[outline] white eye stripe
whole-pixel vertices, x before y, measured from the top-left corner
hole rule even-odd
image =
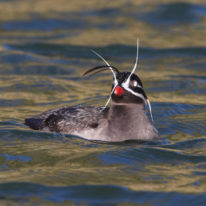
[[[128,87],[127,82],[123,82],[121,86],[126,90],[136,96],[140,98],[144,101],[145,105],[148,105],[150,114],[152,121],[153,121],[152,109],[150,103],[151,102],[147,99],[145,99],[145,98],[142,94],[134,92],[133,90]],[[143,88],[139,85],[137,85],[141,88]]]
[[[123,83],[121,86],[126,90],[136,96],[140,98],[144,101],[144,102],[146,106],[147,102],[143,95],[139,93],[134,92],[133,90],[128,87],[126,87],[128,86]]]

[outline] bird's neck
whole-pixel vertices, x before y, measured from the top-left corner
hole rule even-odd
[[[116,128],[129,127],[133,126],[134,125],[140,125],[149,122],[149,121],[146,115],[145,108],[144,104],[112,104],[108,112],[108,121],[109,121],[111,126],[115,126]]]

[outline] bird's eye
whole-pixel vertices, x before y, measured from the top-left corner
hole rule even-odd
[[[137,87],[138,85],[137,81],[133,81],[132,84],[132,86]]]

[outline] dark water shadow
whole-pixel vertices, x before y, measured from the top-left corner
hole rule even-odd
[[[27,20],[19,20],[5,21],[1,24],[1,28],[4,30],[9,31],[33,31],[37,32],[39,31],[50,32],[54,31],[58,32],[63,31],[63,33],[67,33],[67,36],[73,36],[77,32],[92,28],[95,28],[101,30],[118,29],[122,29],[126,27],[127,26],[123,23],[119,23],[107,20],[98,22],[91,19],[87,14],[86,16],[84,11],[80,11],[82,12],[60,12],[62,13],[55,12],[55,17],[49,16],[51,17],[42,17],[35,13],[31,13],[27,16],[29,16]]]
[[[204,5],[194,4],[186,2],[173,2],[175,3],[161,4],[155,9],[155,10],[141,14],[139,15],[139,19],[150,24],[151,25],[160,27],[163,26],[173,26],[198,23],[201,21],[201,17],[205,16],[206,14],[206,6]]]
[[[80,203],[85,203],[94,205],[98,204],[105,205],[121,203],[145,204],[154,205],[159,205],[159,201],[160,203],[167,206],[178,205],[189,205],[191,206],[204,205],[206,198],[205,194],[187,194],[175,192],[157,192],[137,191],[131,190],[125,187],[116,185],[80,185],[63,187],[53,186],[48,186],[39,184],[20,182],[19,183],[13,182],[8,183],[4,183],[0,184],[0,199],[7,199],[14,202],[20,202],[22,203],[46,201],[60,203],[70,201],[77,204]]]
[[[125,60],[127,58],[135,58],[136,52],[136,46],[132,46],[117,44],[100,47],[81,46],[75,45],[65,45],[45,43],[30,43],[26,44],[8,44],[3,46],[7,50],[18,50],[48,56],[59,56],[59,55],[72,58],[79,58],[94,59],[98,58],[89,50],[93,49],[100,53],[103,56],[108,59],[114,58],[119,60],[117,61],[122,61],[121,59]],[[146,47],[140,47],[139,51],[140,59],[149,58],[163,58],[168,56],[172,58],[173,57],[194,57],[192,58],[199,57],[206,57],[206,47],[186,47],[174,48],[158,49]]]

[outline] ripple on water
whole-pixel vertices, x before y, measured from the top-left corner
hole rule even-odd
[[[82,185],[63,187],[55,187],[29,183],[5,183],[0,185],[0,193],[1,197],[10,202],[22,202],[20,203],[28,202],[48,203],[50,202],[63,203],[72,202],[78,204],[78,203],[97,204],[105,204],[107,205],[121,203],[146,204],[155,205],[160,204],[160,198],[161,200],[161,204],[168,205],[189,205],[193,206],[200,205],[204,205],[206,199],[204,194],[188,194],[173,192],[157,192],[135,191],[129,189],[125,187],[112,185]],[[6,197],[9,195],[9,198]]]
[[[206,13],[206,6],[204,5],[193,4],[184,2],[177,2],[173,3],[168,3],[159,5],[156,9],[156,10],[146,13],[142,14],[140,14],[140,18],[144,21],[156,26],[161,25],[167,25],[168,27],[172,25],[175,26],[183,24],[199,23],[201,21],[201,17],[205,15]]]
[[[106,152],[99,155],[99,159],[103,160],[103,164],[109,165],[113,164],[113,165],[117,164],[126,165],[136,165],[138,169],[139,164],[150,164],[159,163],[174,164],[178,165],[179,164],[183,164],[184,162],[188,162],[196,164],[197,163],[204,163],[206,160],[206,156],[205,154],[199,155],[189,154],[182,152],[184,151],[179,150],[179,145],[169,145],[171,146],[153,147],[141,147],[137,149],[133,148],[127,149],[123,149],[112,151]],[[191,143],[184,142],[185,145]],[[202,144],[198,142],[201,140],[197,140],[198,144]]]
[[[114,205],[118,204],[165,205],[204,205],[206,201],[205,191],[206,159],[205,99],[205,63],[206,49],[205,44],[202,40],[205,36],[205,24],[206,6],[202,3],[170,2],[162,4],[161,2],[146,2],[114,3],[104,8],[99,4],[93,6],[85,0],[86,7],[75,6],[75,11],[65,12],[66,6],[73,8],[72,1],[57,4],[36,1],[35,6],[36,13],[24,7],[27,3],[23,1],[15,1],[15,6],[10,8],[7,15],[1,15],[0,54],[1,67],[0,88],[1,95],[0,102],[0,141],[0,199],[2,204],[17,204],[48,205],[65,204]],[[130,71],[135,60],[136,46],[132,39],[137,34],[137,28],[140,36],[139,67],[137,73],[143,81],[148,96],[152,101],[155,123],[163,140],[146,143],[132,142],[113,144],[87,141],[73,136],[31,130],[22,124],[25,118],[56,107],[67,105],[91,102],[97,105],[103,105],[107,96],[110,92],[112,75],[108,73],[80,81],[81,74],[88,69],[103,63],[89,51],[93,48],[120,70]],[[51,12],[52,5],[58,7],[56,12]],[[19,12],[13,12],[20,3]],[[38,11],[38,2],[42,12]],[[12,18],[15,13],[19,15]]]

